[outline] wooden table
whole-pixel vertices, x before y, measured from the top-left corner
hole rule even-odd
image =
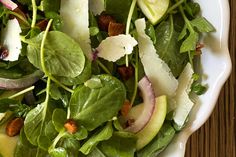
[[[192,135],[188,142],[186,150],[186,157],[236,157],[236,108],[235,104],[236,100],[236,77],[235,79],[236,74],[235,69],[236,65],[235,61],[236,45],[236,0],[229,0],[230,5],[231,9],[231,23],[229,45],[230,52],[233,65],[232,73],[229,79],[224,86],[221,92],[218,102],[214,111],[210,119],[206,122],[204,126],[200,128],[197,132]]]

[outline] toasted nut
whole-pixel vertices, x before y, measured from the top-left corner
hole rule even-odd
[[[76,133],[78,129],[77,125],[75,121],[71,119],[67,120],[67,121],[64,125],[64,127],[67,131],[68,132],[71,134],[72,134]]]
[[[127,100],[126,100],[123,105],[120,111],[121,115],[125,117],[127,116],[129,112],[132,107],[131,103]]]
[[[134,68],[131,66],[127,67],[125,66],[121,66],[123,67],[118,67],[117,71],[118,69],[118,72],[123,80],[127,80],[133,76],[134,74]]]
[[[103,31],[108,31],[108,27],[110,22],[114,22],[115,23],[116,22],[114,18],[112,16],[108,15],[105,15],[103,14],[99,16],[98,21],[99,28]]]
[[[5,129],[7,135],[10,137],[13,137],[19,134],[22,127],[23,127],[24,123],[24,122],[23,118],[15,118],[10,121],[8,123],[6,127],[6,131]]]
[[[196,47],[196,55],[201,55],[202,53],[201,49],[204,47],[204,44],[202,44],[198,43]]]
[[[111,36],[117,36],[115,35],[123,34],[125,29],[125,25],[120,23],[118,23],[110,22],[108,28],[108,35]]]

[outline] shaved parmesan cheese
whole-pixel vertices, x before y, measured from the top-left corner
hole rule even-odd
[[[62,30],[65,33],[77,41],[80,45],[85,55],[90,58],[92,50],[91,49],[91,45],[89,29],[89,7],[88,0],[61,0],[61,2],[60,15],[64,23]]]
[[[22,46],[20,36],[21,31],[22,33],[18,20],[16,19],[11,19],[13,20],[9,20],[7,24],[5,29],[3,30],[2,41],[3,46],[7,48],[9,52],[8,56],[5,58],[3,59],[6,61],[14,61],[18,60],[19,56],[21,52]]]
[[[178,82],[175,78],[171,72],[170,68],[168,66],[164,61],[160,59],[158,53],[157,55],[156,50],[150,38],[145,33],[146,24],[144,19],[139,19],[135,21],[135,23],[138,33],[139,53],[142,64],[143,64],[145,73],[150,80],[154,88],[155,94],[157,96],[164,95],[173,96],[178,86]]]
[[[96,50],[98,51],[98,57],[100,57],[106,60],[114,62],[116,61],[127,54],[131,54],[133,50],[133,46],[134,47],[138,44],[136,40],[132,37],[129,35],[125,35],[123,34],[121,35],[109,37],[102,41]]]
[[[105,4],[104,0],[89,0],[89,7],[93,14],[96,15],[100,15],[104,10],[105,12]]]
[[[185,68],[178,79],[179,83],[178,89],[177,89],[175,98],[177,107],[175,110],[175,113],[173,118],[176,124],[181,127],[184,125],[186,119],[192,108],[194,104],[190,99],[189,97],[189,93],[191,90],[191,86],[193,82],[193,80],[192,76],[194,72],[191,66],[191,64],[187,64]]]

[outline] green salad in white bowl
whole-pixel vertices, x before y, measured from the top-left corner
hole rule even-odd
[[[201,57],[206,53],[202,49],[209,46],[202,39],[217,31],[213,25],[201,15],[201,4],[191,0],[13,0],[0,0],[0,32],[1,36],[0,45],[0,157],[156,157],[161,156],[171,149],[171,145],[186,127],[190,118],[190,113],[197,102],[198,98],[207,93],[211,87],[204,79],[201,70]]]

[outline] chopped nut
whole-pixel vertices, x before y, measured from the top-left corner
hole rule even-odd
[[[6,130],[5,130],[7,135],[10,137],[13,137],[19,134],[22,127],[23,127],[24,123],[24,122],[23,118],[21,118],[17,117],[19,118],[15,118],[8,122],[7,127],[6,125]]]
[[[98,21],[99,28],[103,31],[108,31],[108,27],[110,23],[110,22],[114,22],[115,23],[116,22],[114,18],[112,16],[108,15],[105,15],[103,14],[99,16]]]
[[[120,111],[121,115],[125,117],[127,116],[129,112],[132,107],[130,102],[127,100],[126,100],[123,105]]]
[[[76,122],[74,120],[70,119],[68,120],[67,121],[64,125],[64,126],[68,133],[69,132],[71,134],[72,134],[76,133],[78,129],[77,126]]]
[[[123,80],[127,80],[133,76],[134,74],[134,68],[131,66],[127,67],[125,66],[121,66],[123,67],[118,67],[118,72]]]
[[[120,23],[110,22],[108,28],[108,35],[111,36],[117,36],[115,35],[123,34],[125,29],[125,25]]]
[[[204,44],[202,44],[198,43],[196,47],[196,55],[201,55],[202,53],[201,49],[204,47]]]

